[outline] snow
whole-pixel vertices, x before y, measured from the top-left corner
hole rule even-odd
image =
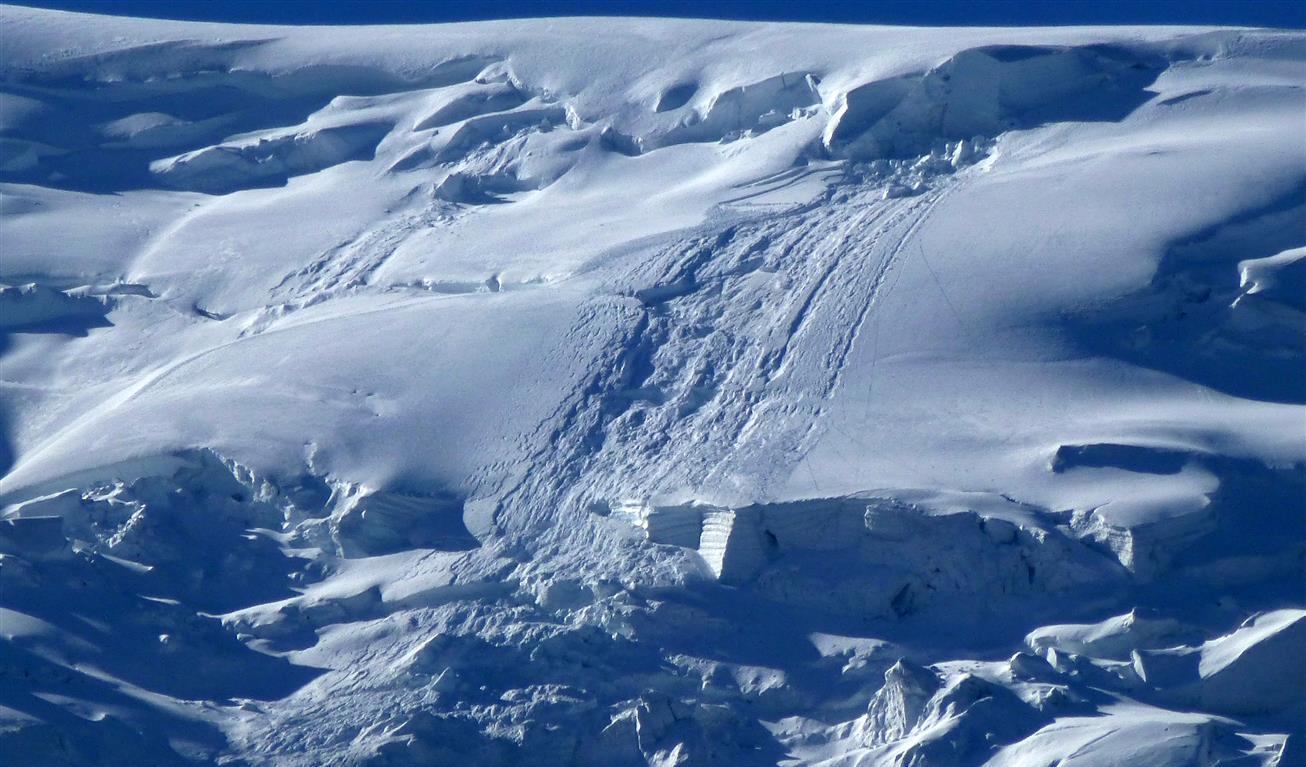
[[[1306,229],[1306,36],[1292,31],[1180,28],[932,29],[637,19],[545,19],[418,27],[275,28],[109,18],[5,6],[0,9],[0,573],[0,753],[30,764],[1086,765],[1291,764],[1305,737],[1306,515]]]

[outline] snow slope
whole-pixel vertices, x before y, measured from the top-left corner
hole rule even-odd
[[[1185,28],[922,29],[635,19],[556,19],[417,27],[285,28],[146,21],[1,7],[0,39],[0,761],[6,764],[1289,765],[1306,763],[1306,304],[1306,34]]]

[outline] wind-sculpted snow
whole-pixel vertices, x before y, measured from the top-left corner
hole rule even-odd
[[[1306,306],[1303,299],[1306,40],[1300,32],[1192,29],[908,29],[628,19],[560,19],[423,27],[277,29],[116,19],[3,7],[0,26],[0,763],[42,765],[992,765],[1293,765],[1306,762]]]
[[[839,98],[836,111],[822,136],[826,148],[840,155],[868,159],[884,156],[914,156],[927,152],[941,139],[962,140],[1050,122],[1120,119],[1149,98],[1144,89],[1159,74],[1160,62],[1153,56],[1105,46],[1057,49],[1028,46],[994,46],[964,51],[924,73],[872,82],[850,89]]]

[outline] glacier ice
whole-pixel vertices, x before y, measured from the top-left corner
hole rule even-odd
[[[275,28],[111,18],[4,6],[0,12],[0,763],[39,765],[991,765],[1293,765],[1306,763],[1306,572],[1305,37],[1298,31],[1191,28],[924,29],[639,19],[546,19],[419,27]]]

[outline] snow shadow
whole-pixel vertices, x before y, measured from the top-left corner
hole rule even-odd
[[[1092,352],[1176,376],[1235,397],[1253,400],[1298,404],[1306,403],[1306,317],[1299,288],[1306,280],[1306,184],[1267,205],[1251,209],[1171,244],[1148,287],[1087,313],[1070,317],[1066,325],[1074,341]]]
[[[4,105],[0,128],[0,180],[97,194],[170,186],[150,171],[153,162],[209,147],[212,155],[205,162],[231,155],[255,163],[268,163],[260,149],[278,149],[255,143],[242,158],[238,151],[216,145],[235,135],[298,125],[342,95],[366,97],[449,85],[470,80],[494,59],[477,55],[443,62],[418,78],[407,80],[376,68],[318,64],[280,75],[237,69],[236,53],[270,41],[240,41],[220,45],[174,42],[138,47],[91,59],[78,58],[51,72],[20,74],[0,84],[0,104]],[[371,157],[385,131],[366,125],[342,127],[347,135],[309,141],[305,148],[288,136],[283,143],[305,155],[329,156],[330,164]],[[303,161],[268,165],[269,172],[241,181],[240,188],[280,186],[302,170]],[[213,194],[233,190],[226,181],[199,189]],[[76,67],[90,68],[89,76]]]

